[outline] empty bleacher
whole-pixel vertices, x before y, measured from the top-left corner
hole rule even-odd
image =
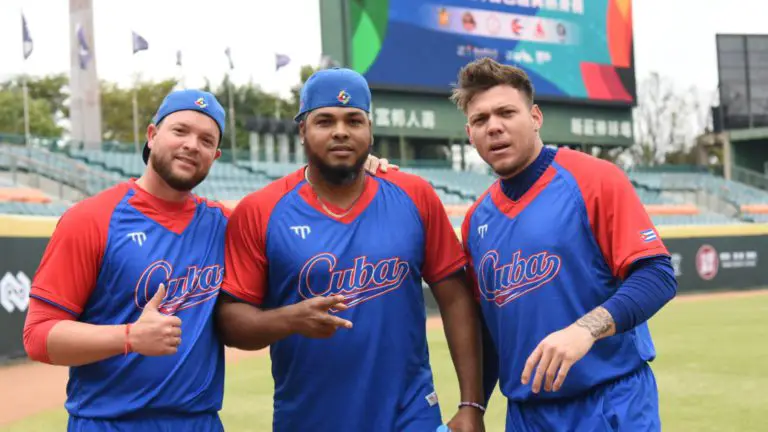
[[[706,173],[677,173],[632,171],[627,174],[656,225],[725,224],[752,222],[768,222],[768,192]],[[124,179],[140,177],[146,167],[138,154],[131,152],[69,149],[65,152],[53,152],[37,148],[5,146],[15,156],[10,158],[0,151],[0,170],[45,171],[40,175],[83,189],[87,195],[92,195]],[[240,161],[236,164],[220,160],[213,166],[206,181],[199,185],[194,192],[213,200],[235,203],[244,196],[299,168],[300,163]],[[449,217],[455,226],[459,226],[469,205],[495,181],[495,176],[479,172],[453,170],[446,168],[408,166],[400,169],[423,177],[431,183],[448,211]],[[4,200],[0,194],[0,212],[53,215],[60,214],[68,205],[62,202],[49,204],[31,202],[20,199]],[[729,216],[698,205],[679,192],[694,192],[702,189],[728,200],[742,211],[739,215]]]

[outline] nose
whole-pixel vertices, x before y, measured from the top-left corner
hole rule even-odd
[[[202,139],[194,134],[189,134],[183,142],[182,148],[187,152],[195,152],[199,151],[199,147],[203,145]]]
[[[487,133],[491,136],[496,136],[503,133],[502,122],[499,117],[495,115],[491,115],[488,121],[487,126]]]
[[[349,137],[349,132],[344,122],[342,121],[338,121],[333,131],[333,137],[335,141],[346,141]]]

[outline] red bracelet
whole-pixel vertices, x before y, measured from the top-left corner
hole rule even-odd
[[[459,408],[466,406],[473,407],[480,410],[481,412],[485,413],[486,409],[485,407],[484,407],[480,404],[473,402],[460,402],[458,405]]]
[[[126,355],[132,351],[132,348],[129,340],[129,336],[131,324],[126,324],[125,333],[125,344],[124,355]]]

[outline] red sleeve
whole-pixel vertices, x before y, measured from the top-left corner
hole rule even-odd
[[[44,253],[33,280],[30,296],[44,300],[69,312],[76,317],[80,315],[96,284],[106,246],[109,221],[115,207],[127,190],[124,186],[113,188],[80,202],[63,214],[59,220]]]
[[[47,347],[47,341],[48,335],[53,327],[60,321],[76,319],[71,314],[58,307],[33,297],[30,301],[23,332],[23,343],[28,356],[32,360],[51,364],[48,354]]]
[[[573,174],[581,190],[592,231],[605,259],[615,276],[623,279],[633,263],[642,258],[669,254],[635,190],[625,173],[615,164],[573,151],[564,151],[558,161]]]
[[[473,204],[467,212],[461,226],[462,244],[467,261],[467,273],[470,285],[473,291],[475,299],[479,302],[480,298],[479,288],[476,273],[474,270],[474,266],[470,250],[469,239],[470,241],[470,232],[471,218],[475,210],[481,201],[484,199],[488,192],[486,192]]]
[[[272,210],[278,202],[302,177],[295,174],[277,181],[258,191],[247,196],[234,208],[227,223],[225,250],[225,275],[221,290],[238,299],[257,305],[261,304],[267,292],[268,284],[268,260],[266,254],[266,233],[268,223]]]
[[[397,171],[393,171],[380,176],[391,181],[403,189],[413,201],[418,209],[425,229],[425,259],[422,274],[423,279],[429,284],[436,283],[465,267],[466,263],[466,258],[458,238],[442,203],[432,187],[428,182],[417,176]]]

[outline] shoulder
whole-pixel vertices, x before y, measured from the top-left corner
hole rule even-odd
[[[304,168],[303,168],[285,176],[270,183],[258,191],[252,192],[247,195],[237,204],[232,213],[234,215],[245,212],[250,213],[256,212],[264,216],[268,216],[279,202],[299,185],[304,178],[303,176]]]
[[[72,206],[63,213],[59,223],[66,221],[72,223],[92,221],[102,223],[109,220],[117,206],[131,189],[130,183],[126,182],[122,182],[107,189],[97,194],[79,201]]]
[[[232,205],[229,205],[223,202],[209,200],[209,199],[197,195],[193,195],[195,202],[199,205],[203,205],[207,208],[215,210],[220,211],[222,215],[225,219],[229,218],[232,212]]]
[[[585,153],[565,148],[559,149],[555,158],[555,162],[574,176],[579,183],[599,183],[619,179],[628,179],[623,170],[616,164],[606,160],[601,159]]]
[[[378,173],[372,177],[374,177],[385,181],[391,183],[408,192],[416,192],[433,191],[434,189],[430,182],[422,177],[414,174],[397,170],[391,170],[385,173]]]

